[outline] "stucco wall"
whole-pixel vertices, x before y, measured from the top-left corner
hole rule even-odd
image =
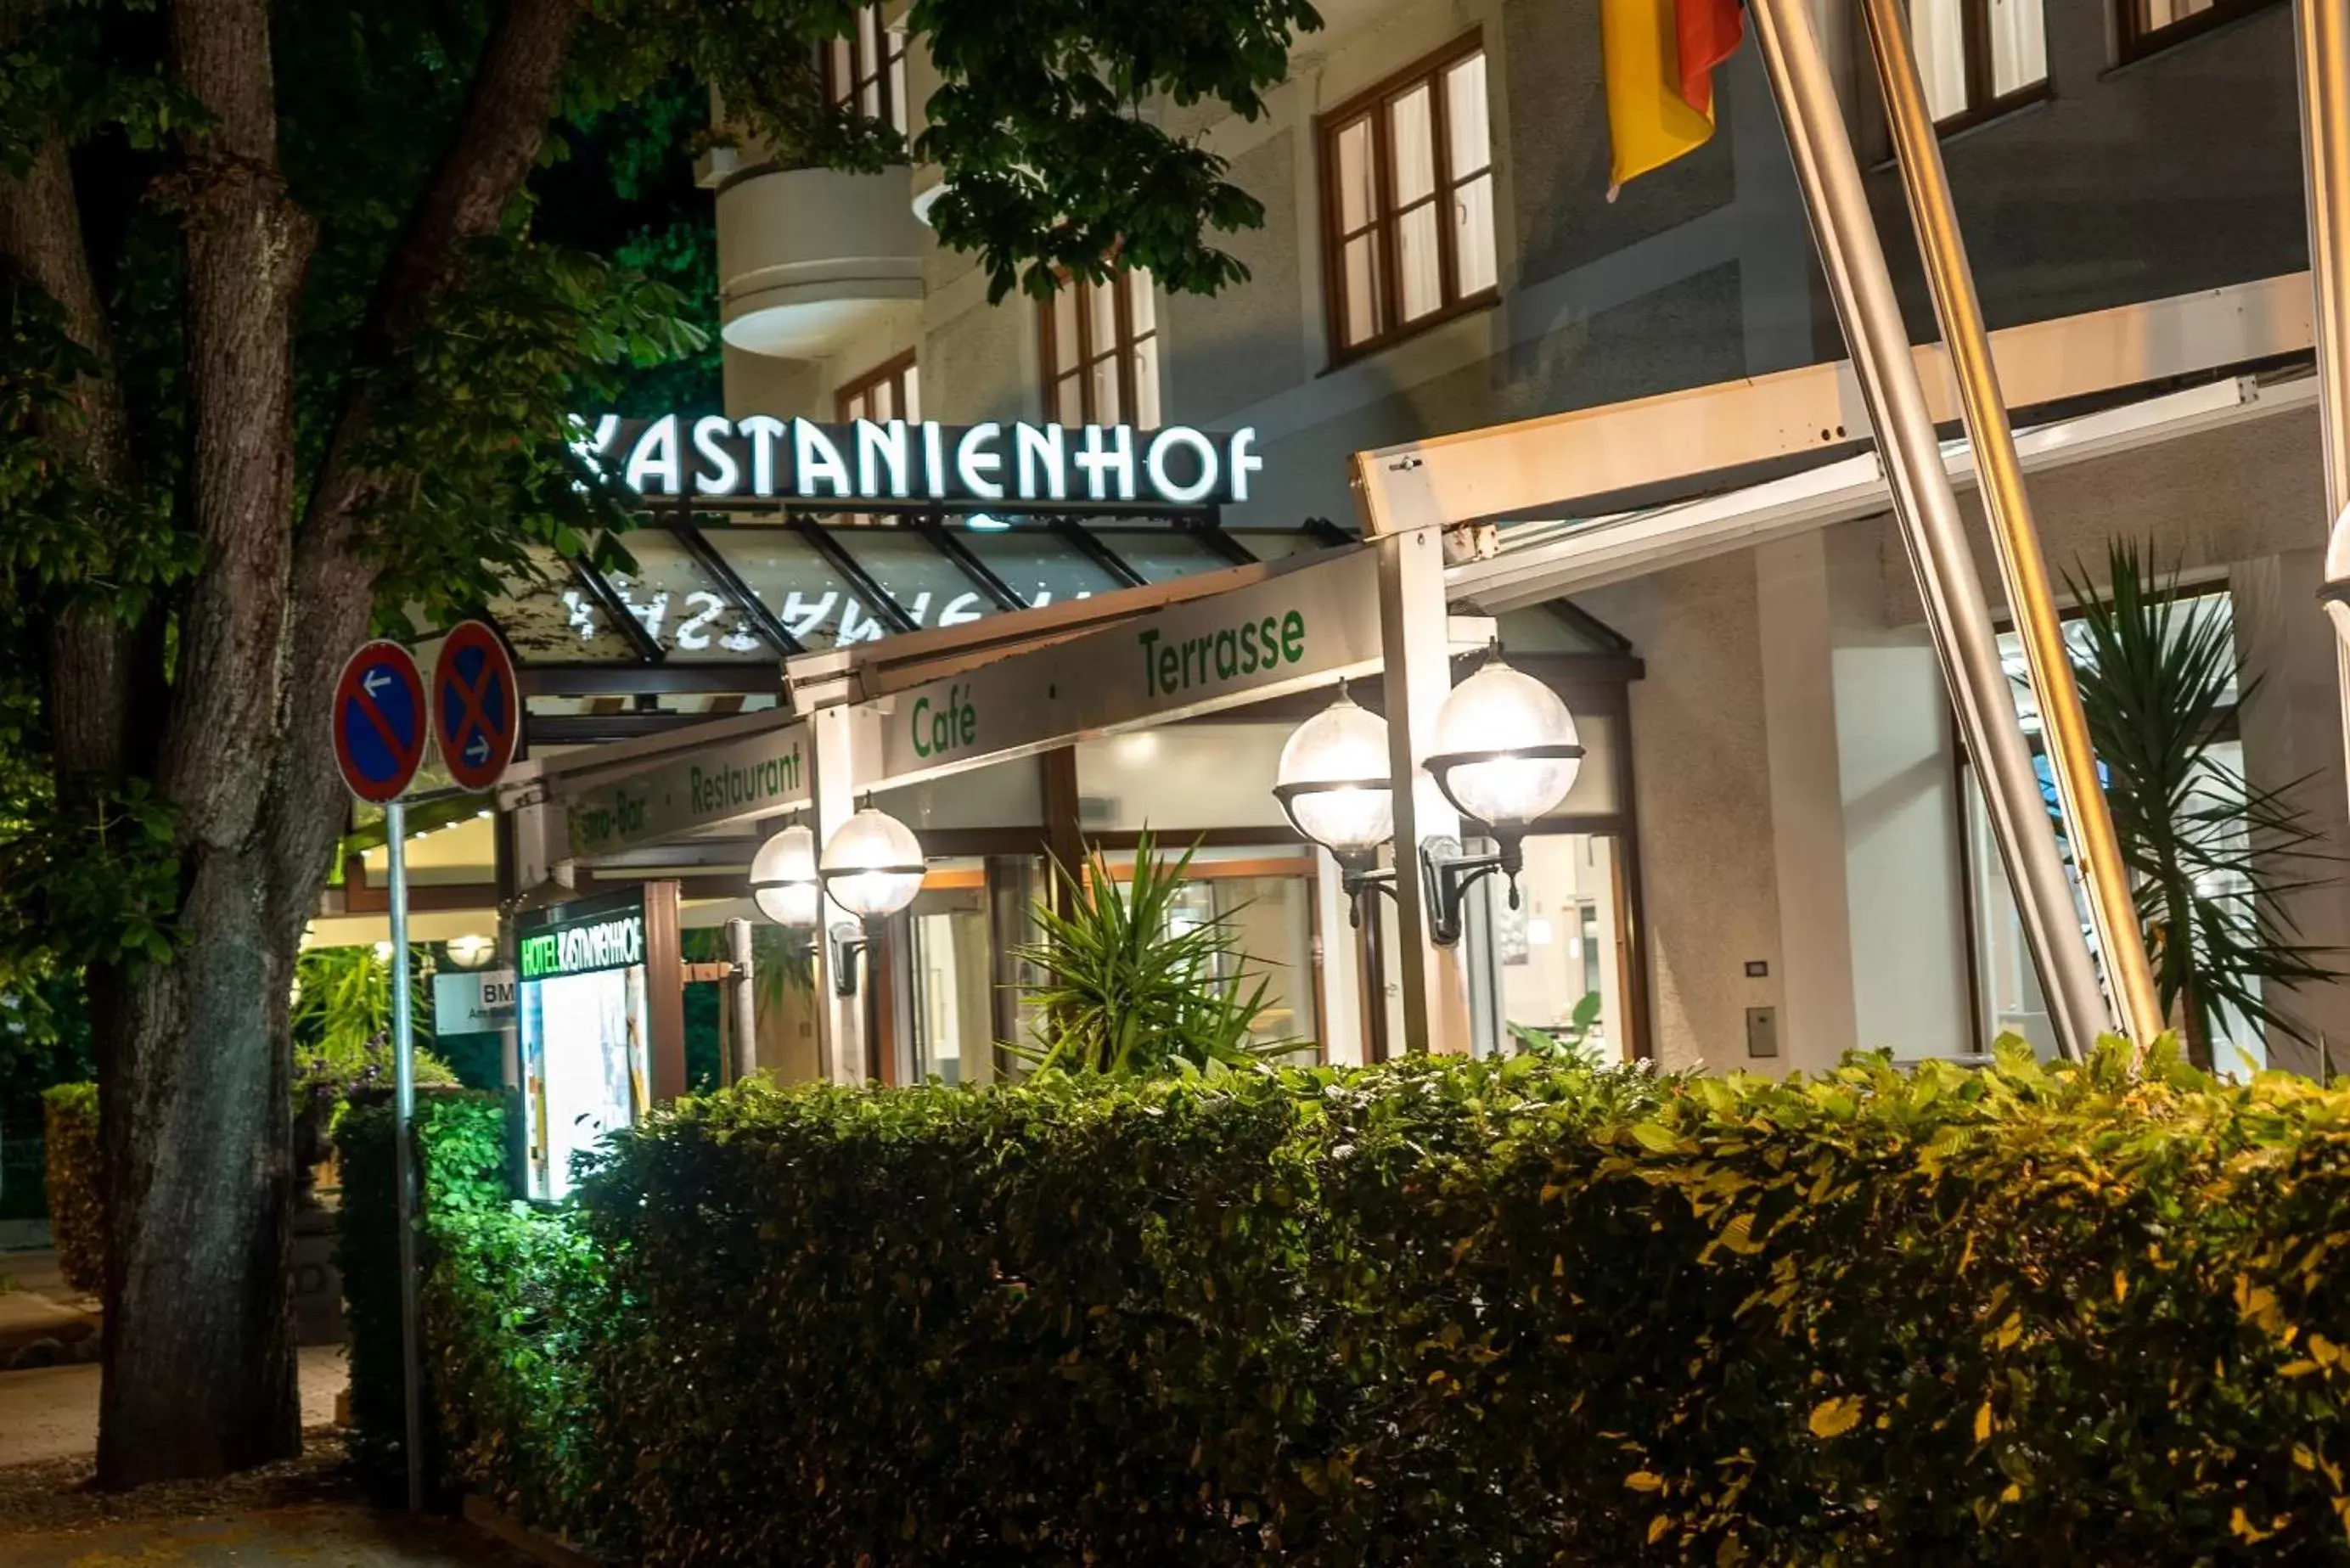
[[[1901,1059],[1979,1053],[1988,1043],[1977,1037],[1969,994],[1965,893],[1950,714],[1937,655],[1923,624],[1887,625],[1877,585],[1882,572],[1909,569],[1888,519],[1877,518],[1829,529],[1824,538],[1833,579],[1833,661],[1855,1033],[1860,1048],[1890,1048]]]
[[[920,358],[926,416],[958,422],[1037,418],[1042,400],[1035,369],[1040,352],[1035,304],[1024,297],[1010,300],[1001,307],[978,306],[941,319],[934,314]]]
[[[1993,327],[2293,271],[2307,265],[2300,150],[2296,126],[2291,5],[2281,0],[2237,22],[2114,70],[2106,5],[2088,0],[2045,0],[2051,99],[1945,141],[1944,154],[1985,311]],[[1871,195],[1900,285],[1914,337],[1930,337],[1931,314],[1918,275],[1896,175],[1888,165],[1869,175]],[[1856,96],[1864,109],[1866,156],[1886,157],[1873,76]]]
[[[1314,403],[1300,399],[1284,405],[1283,414],[1312,421],[1265,441],[1266,466],[1251,505],[1232,511],[1234,517],[1266,523],[1317,514],[1354,523],[1347,477],[1349,454],[1426,435],[1471,429],[1548,411],[1607,403],[1690,382],[1734,378],[1742,372],[1737,269],[1717,267],[1609,310],[1567,319],[1551,335],[1502,348],[1465,365],[1347,407],[1340,387],[1328,388],[1322,398],[1338,411],[1313,419]],[[1455,326],[1499,336],[1507,323],[1498,311]]]
[[[2067,574],[2102,579],[2108,539],[2126,537],[2151,543],[2162,568],[2209,576],[2232,564],[2323,543],[2324,510],[2314,410],[2301,409],[2136,449],[2123,454],[2032,474],[2028,483],[2043,550],[2060,589]],[[1884,557],[1887,625],[1910,625],[1923,619],[1906,559],[1896,550]],[[1977,496],[1970,489],[1960,493],[1981,574],[1997,603],[1999,576]]]
[[[2239,713],[2248,781],[2257,789],[2282,792],[2289,804],[2328,832],[2324,848],[2336,857],[2350,856],[2337,650],[2331,626],[2312,602],[2323,581],[2323,551],[2314,546],[2234,566],[2229,573],[2240,650],[2261,681]],[[2320,962],[2340,969],[2350,963],[2350,866],[2313,864],[2304,857],[2279,856],[2271,862],[2271,874],[2286,882],[2306,882],[2283,901],[2299,942],[2334,951]],[[2350,983],[2339,981],[2282,989],[2278,1000],[2306,1038],[2297,1041],[2272,1030],[2268,1043],[2269,1064],[2315,1074],[2321,1047],[2334,1073],[2350,1066]]]
[[[1263,226],[1226,237],[1222,246],[1250,270],[1249,282],[1215,297],[1177,294],[1163,298],[1165,372],[1164,406],[1181,421],[1214,426],[1232,412],[1306,379],[1312,374],[1301,275],[1308,236],[1301,230],[1295,167],[1305,133],[1286,129],[1233,162],[1230,178],[1264,203]]]
[[[1727,204],[1735,195],[1732,159],[1726,137],[1627,186],[1613,203],[1606,201],[1611,157],[1604,91],[1599,13],[1596,0],[1510,0],[1501,10],[1508,50],[1506,81],[1513,115],[1509,140],[1521,279],[1528,283],[1558,275]]]
[[[1584,602],[1634,639],[1647,662],[1648,678],[1631,687],[1639,846],[1648,923],[1653,1043],[1664,1068],[1745,1066],[1744,1009],[1783,1005],[1755,573],[1752,553],[1742,551],[1593,593]],[[1769,977],[1747,978],[1743,965],[1750,959],[1769,964]]]

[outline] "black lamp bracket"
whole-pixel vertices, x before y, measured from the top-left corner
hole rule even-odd
[[[1376,851],[1334,857],[1340,867],[1342,890],[1347,901],[1350,926],[1358,929],[1378,897],[1383,895],[1392,901],[1399,898],[1393,867],[1380,868],[1376,864]]]
[[[1453,946],[1463,935],[1463,911],[1468,889],[1480,879],[1498,870],[1508,880],[1510,907],[1516,908],[1520,899],[1516,881],[1523,864],[1520,835],[1496,835],[1497,850],[1470,855],[1457,838],[1440,835],[1423,840],[1419,850],[1431,941],[1440,946]]]
[[[832,924],[827,930],[827,954],[835,994],[843,997],[854,996],[858,990],[858,961],[859,955],[869,951],[870,933],[856,922],[840,921]]]

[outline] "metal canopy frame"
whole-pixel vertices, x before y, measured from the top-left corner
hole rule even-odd
[[[794,499],[786,505],[720,497],[686,497],[649,503],[637,515],[674,540],[778,663],[811,651],[711,538],[731,530],[779,529],[805,542],[892,637],[922,630],[858,553],[858,538],[874,529],[894,539],[919,538],[999,614],[1037,607],[972,549],[956,518],[1017,517],[1107,575],[1119,589],[1149,586],[1149,576],[1086,524],[1087,520],[1129,521],[1197,539],[1222,563],[1253,564],[1261,557],[1222,524],[1219,510],[1122,503],[1110,506],[1021,503],[1016,514],[975,505],[857,500],[830,504]],[[712,691],[781,693],[785,684],[774,665],[677,660],[644,626],[609,576],[582,557],[565,562],[570,576],[630,649],[631,659],[574,663],[525,660],[525,695],[607,696]],[[1300,527],[1320,547],[1350,542],[1353,536],[1317,517]],[[858,517],[856,524],[827,525],[825,518]]]
[[[1431,524],[1452,529],[1499,519],[1587,517],[1627,510],[1619,500],[1666,490],[1686,502],[1738,483],[1759,465],[1792,464],[1799,480],[1861,449],[1869,430],[1851,362],[1836,361],[1423,440],[1356,454],[1353,479],[1367,533],[1374,536]],[[2003,328],[1991,333],[1993,358],[2011,416],[2137,390],[2140,397],[2309,354],[2314,342],[2310,275],[2296,273]],[[1960,417],[1955,379],[1943,347],[1935,342],[1912,348],[1930,418],[1947,427]]]

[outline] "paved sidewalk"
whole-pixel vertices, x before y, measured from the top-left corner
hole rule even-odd
[[[255,1568],[272,1564],[302,1564],[306,1568],[516,1568],[525,1561],[472,1527],[447,1520],[373,1510],[352,1503],[325,1502],[106,1525],[92,1529],[11,1535],[0,1530],[0,1560],[12,1568]]]
[[[0,1468],[52,1459],[93,1456],[95,1452],[99,1370],[93,1363],[0,1373]],[[313,1346],[299,1350],[304,1428],[332,1424],[337,1397],[348,1386],[342,1346]],[[0,1553],[0,1562],[13,1565],[16,1560]]]

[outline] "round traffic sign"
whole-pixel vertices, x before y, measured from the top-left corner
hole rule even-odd
[[[363,644],[346,662],[337,686],[331,717],[332,738],[337,762],[348,788],[361,800],[382,805],[399,797],[412,780],[423,757],[429,728],[425,691],[414,659],[405,648],[386,639]]]
[[[470,791],[485,791],[496,784],[511,762],[518,742],[522,706],[514,661],[495,630],[484,621],[466,620],[450,629],[437,657],[432,691],[434,736],[445,767],[455,783]]]

